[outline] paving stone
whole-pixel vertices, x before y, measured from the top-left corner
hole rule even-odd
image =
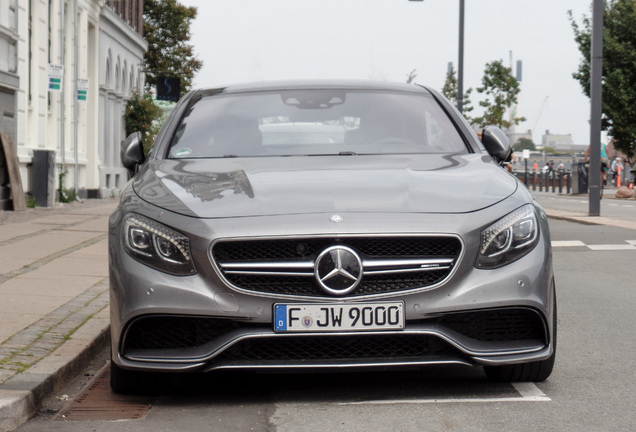
[[[14,376],[17,372],[17,370],[2,366],[0,366],[0,383],[1,383],[9,379]]]

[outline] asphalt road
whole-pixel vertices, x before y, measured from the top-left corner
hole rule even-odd
[[[211,375],[190,380],[184,378],[163,383],[148,399],[149,410],[143,419],[124,421],[71,421],[55,413],[83,390],[90,376],[80,376],[66,391],[49,402],[45,411],[18,429],[23,432],[46,431],[278,431],[450,431],[633,431],[636,423],[636,412],[633,408],[636,392],[636,379],[633,372],[636,366],[636,320],[632,317],[636,306],[636,248],[629,241],[636,241],[636,231],[551,220],[551,226],[559,312],[557,362],[552,376],[543,383],[516,385],[490,383],[479,368],[453,367],[438,367],[415,371],[355,374],[247,375],[243,374]],[[105,363],[102,357],[86,374],[91,375]]]

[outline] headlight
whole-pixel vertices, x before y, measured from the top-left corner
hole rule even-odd
[[[137,214],[130,214],[126,216],[123,242],[128,253],[137,260],[155,269],[177,275],[190,275],[196,273],[190,251],[189,238],[153,220]]]
[[[529,204],[514,211],[487,228],[481,234],[481,241],[479,253],[475,264],[477,268],[488,269],[500,267],[510,263],[522,257],[531,251],[536,245],[539,239],[537,217],[533,206]]]

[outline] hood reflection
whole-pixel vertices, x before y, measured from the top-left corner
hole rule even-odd
[[[169,174],[162,178],[162,181],[172,181],[184,188],[186,192],[199,199],[204,202],[222,198],[226,195],[225,191],[230,192],[234,195],[244,195],[250,198],[254,198],[254,192],[251,184],[244,170],[239,170],[225,173],[210,173],[204,176],[195,174]]]

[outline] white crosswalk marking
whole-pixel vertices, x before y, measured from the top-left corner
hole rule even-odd
[[[575,240],[573,241],[552,241],[551,243],[552,247],[586,247],[585,243]]]
[[[587,245],[588,248],[595,251],[607,251],[628,250],[636,250],[636,246],[628,244],[620,245],[622,244],[610,244],[608,245]]]
[[[621,251],[636,250],[636,240],[625,240],[625,244],[608,244],[588,245],[581,241],[575,240],[571,240],[567,241],[552,241],[551,244],[553,248],[581,247],[586,247],[593,251]]]

